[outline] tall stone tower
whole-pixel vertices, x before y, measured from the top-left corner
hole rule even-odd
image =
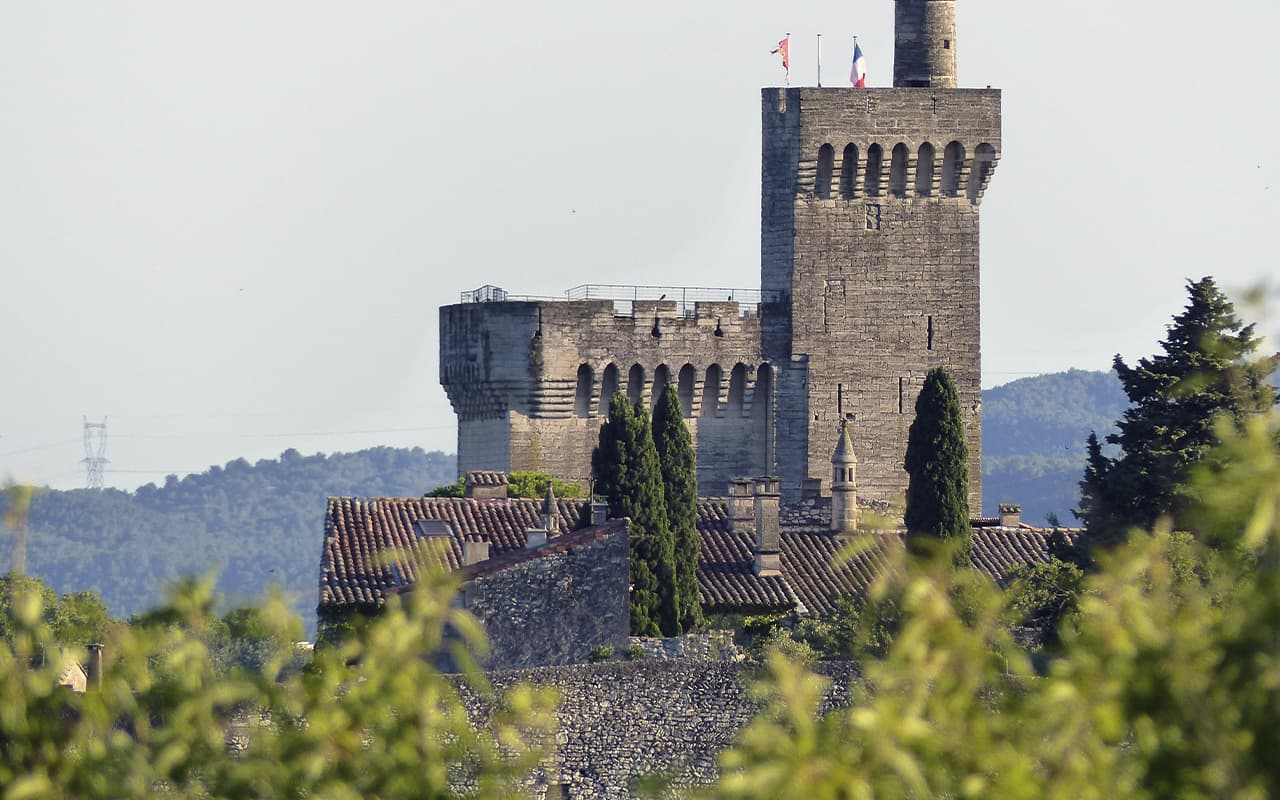
[[[955,0],[897,0],[894,87],[890,89],[770,88],[763,91],[762,238],[762,356],[776,368],[776,463],[785,497],[796,498],[809,478],[827,479],[842,420],[852,414],[854,436],[860,443],[859,496],[900,504],[908,480],[902,464],[916,398],[929,368],[946,366],[957,387],[966,419],[972,508],[981,509],[980,438],[979,206],[1001,153],[1001,92],[955,88]]]

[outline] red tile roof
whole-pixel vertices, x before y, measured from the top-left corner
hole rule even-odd
[[[539,525],[540,499],[407,498],[387,499],[329,498],[320,579],[320,606],[379,605],[388,593],[412,584],[420,571],[429,566],[461,568],[463,539],[488,540],[492,558],[472,567],[489,573],[534,556],[525,550],[525,530]],[[782,575],[762,576],[755,575],[751,533],[730,530],[725,500],[705,499],[699,501],[698,527],[701,541],[697,575],[703,603],[710,610],[787,610],[799,608],[816,613],[831,611],[838,597],[864,591],[886,563],[885,548],[902,542],[902,533],[892,532],[854,555],[844,556],[850,541],[819,527],[783,528],[780,535]],[[1011,567],[1048,559],[1052,529],[973,527],[972,554],[974,566],[1000,584]],[[558,529],[567,533],[582,517],[581,501],[557,500]],[[451,534],[425,538],[414,524],[424,519],[448,522]],[[548,543],[559,550],[581,545],[563,533]],[[1079,531],[1059,530],[1070,541]]]
[[[380,605],[387,591],[415,582],[419,571],[433,564],[457,570],[462,564],[462,540],[469,539],[489,541],[492,556],[525,548],[527,529],[539,526],[541,499],[378,498],[372,499],[330,497],[328,502],[320,569],[320,606]],[[426,546],[414,523],[423,520],[447,521],[453,534],[442,538],[441,548]],[[558,500],[557,505],[557,526],[562,533],[577,526],[581,509],[578,501]]]

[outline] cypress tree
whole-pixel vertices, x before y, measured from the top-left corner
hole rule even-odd
[[[653,434],[662,473],[669,526],[674,540],[675,597],[679,626],[682,632],[697,628],[703,622],[696,574],[700,543],[696,527],[697,515],[697,499],[696,457],[691,436],[683,418],[680,401],[674,385],[668,382],[655,408],[653,416]]]
[[[946,371],[939,367],[930,370],[915,405],[915,418],[910,426],[905,461],[909,479],[904,517],[909,536],[926,536],[961,542],[961,549],[957,555],[957,562],[968,563],[969,523],[967,451],[963,422],[957,392]]]
[[[658,458],[647,416],[640,407],[633,407],[622,392],[611,398],[608,418],[601,428],[598,445],[593,452],[592,463],[597,492],[606,499],[611,517],[628,517],[631,521],[630,538],[631,628],[632,634],[644,636],[674,635],[679,631],[675,599],[674,558],[672,539],[668,522]]]
[[[1118,432],[1108,435],[1106,441],[1121,448],[1117,457],[1104,456],[1092,436],[1088,464],[1081,485],[1081,506],[1076,513],[1086,524],[1090,548],[1122,541],[1132,527],[1150,529],[1161,516],[1170,515],[1178,525],[1190,501],[1184,492],[1191,467],[1205,458],[1218,441],[1214,426],[1223,417],[1237,424],[1249,417],[1271,412],[1277,401],[1276,391],[1267,381],[1279,362],[1276,355],[1259,359],[1254,355],[1260,343],[1252,325],[1244,325],[1236,316],[1234,306],[1210,277],[1188,282],[1189,305],[1174,319],[1160,347],[1163,352],[1130,368],[1118,354],[1113,364],[1131,404],[1117,425]]]

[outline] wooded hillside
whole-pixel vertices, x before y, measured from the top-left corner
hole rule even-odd
[[[114,616],[125,617],[148,609],[161,601],[165,584],[184,574],[218,573],[218,589],[233,603],[257,601],[272,583],[282,588],[303,620],[313,621],[317,595],[317,573],[326,500],[329,495],[415,496],[455,478],[456,458],[437,452],[381,447],[350,453],[303,455],[292,449],[273,459],[250,464],[242,458],[181,479],[170,475],[161,486],[149,484],[132,493],[112,489],[39,492],[32,503],[27,554],[27,573],[45,579],[58,593],[88,589],[98,591]],[[8,568],[13,540],[0,536],[0,564]]]

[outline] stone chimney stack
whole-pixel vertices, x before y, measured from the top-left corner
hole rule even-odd
[[[547,541],[556,531],[555,511],[556,501],[550,480],[548,481],[547,490],[540,511],[540,527],[528,529],[526,533],[526,548],[531,550],[544,545]]]
[[[95,691],[102,689],[103,677],[103,645],[99,643],[88,644],[87,686],[88,690]]]
[[[729,483],[728,517],[731,530],[754,533],[755,529],[755,512],[752,482],[749,478],[732,479]]]
[[[1021,518],[1022,508],[1020,504],[1000,504],[998,508],[1000,524],[1001,527],[1019,527],[1021,523]]]
[[[780,502],[781,496],[779,479],[775,477],[758,477],[752,480],[755,522],[754,561],[755,574],[764,576],[781,574],[780,547]]]
[[[604,524],[608,519],[608,505],[603,499],[597,496],[592,496],[590,503],[591,522],[592,526],[596,526]]]
[[[831,528],[834,533],[851,534],[857,531],[859,520],[859,513],[856,494],[856,472],[857,460],[853,449],[848,420],[841,420],[841,431],[837,446],[832,456],[832,517]]]
[[[508,497],[508,488],[509,480],[506,473],[498,471],[487,471],[474,470],[466,472],[464,479],[464,497],[478,499],[504,499]]]
[[[468,566],[488,560],[490,556],[490,542],[478,540],[464,540],[463,545],[463,566]]]

